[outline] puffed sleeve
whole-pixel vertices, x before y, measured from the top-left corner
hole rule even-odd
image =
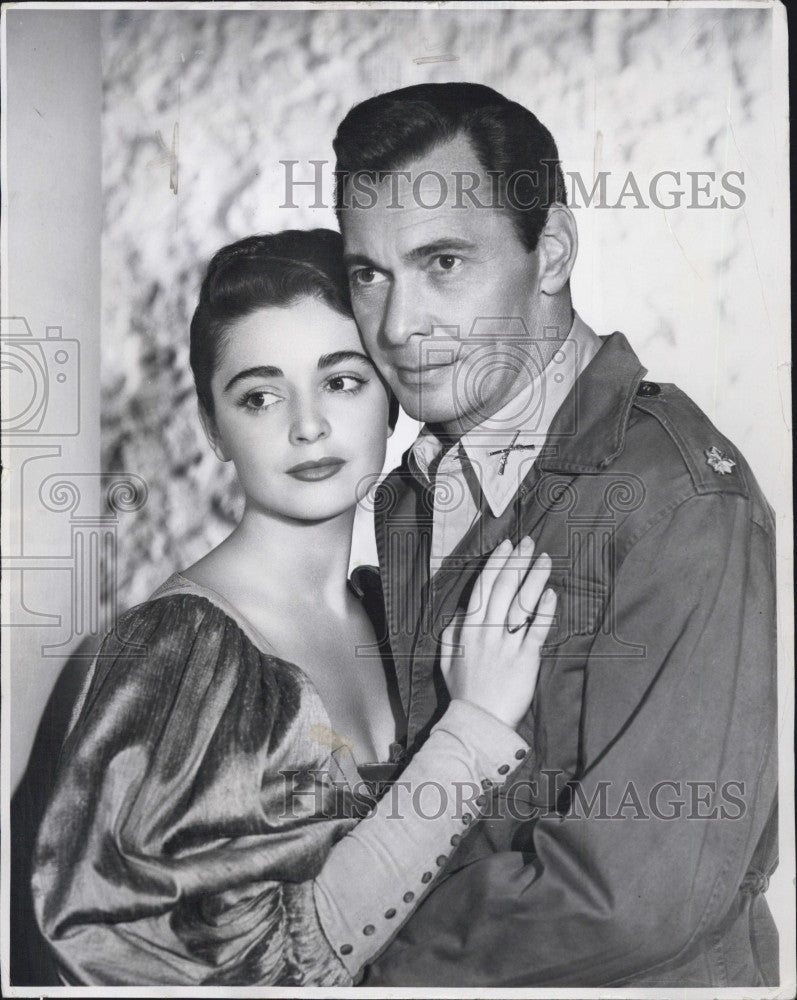
[[[328,751],[309,737],[314,723],[328,718],[315,692],[295,667],[265,655],[219,607],[196,595],[173,595],[148,602],[123,617],[98,654],[91,683],[63,751],[56,787],[40,831],[34,867],[33,890],[38,921],[57,958],[62,976],[69,983],[113,985],[206,984],[348,985],[352,979],[331,951],[320,928],[313,899],[313,882],[332,846],[356,822],[335,812],[332,801],[304,814],[286,808],[284,770],[328,771]],[[322,789],[322,798],[337,794],[332,786]]]

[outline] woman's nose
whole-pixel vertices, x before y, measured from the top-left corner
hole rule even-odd
[[[330,432],[330,426],[323,412],[323,408],[320,401],[297,402],[293,413],[289,437],[292,444],[310,444],[328,437]]]

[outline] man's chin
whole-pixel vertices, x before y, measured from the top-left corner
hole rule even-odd
[[[416,399],[413,404],[400,401],[403,409],[413,419],[426,424],[444,426],[452,424],[457,424],[459,416],[450,406],[433,406],[424,401],[420,403]]]

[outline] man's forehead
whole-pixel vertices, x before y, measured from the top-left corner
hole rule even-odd
[[[361,187],[351,184],[346,202],[339,215],[347,253],[365,253],[387,240],[391,249],[401,254],[422,243],[448,236],[478,242],[506,229],[510,223],[506,209],[495,206],[490,197],[490,180],[466,140],[456,139],[381,177],[365,176]],[[468,193],[475,190],[475,197]]]
[[[505,210],[488,208],[471,210],[445,206],[427,209],[417,206],[395,209],[378,206],[361,210],[349,209],[342,213],[341,225],[346,253],[372,255],[378,258],[385,254],[405,255],[425,245],[439,242],[466,243],[478,247],[494,241],[495,237],[508,237],[511,233],[511,224]]]
[[[378,175],[364,173],[358,178],[348,181],[345,202],[341,215],[342,228],[348,242],[372,231],[389,231],[394,234],[409,233],[415,230],[432,230],[455,223],[460,229],[473,203],[467,192],[476,186],[483,202],[489,180],[467,138],[461,134],[392,170]]]

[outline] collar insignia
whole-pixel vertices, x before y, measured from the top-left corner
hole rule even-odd
[[[717,447],[714,446],[709,449],[705,450],[706,459],[707,463],[712,470],[721,475],[726,475],[731,473],[733,468],[736,464],[735,462],[723,454]]]
[[[502,455],[498,471],[498,475],[503,475],[505,471],[510,452],[514,450],[533,450],[537,447],[534,445],[518,445],[516,443],[520,433],[518,430],[515,434],[510,445],[505,448],[489,452],[489,456]]]

